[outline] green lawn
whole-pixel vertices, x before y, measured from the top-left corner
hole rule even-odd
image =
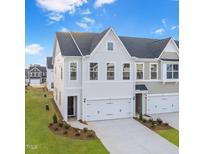
[[[177,129],[171,128],[170,129],[162,130],[156,130],[157,133],[168,140],[169,141],[179,147],[179,131]]]
[[[108,152],[102,144],[100,140],[99,139],[91,140],[83,140],[71,139],[56,135],[51,132],[48,128],[48,123],[51,122],[52,114],[53,116],[54,111],[52,107],[51,101],[49,102],[49,98],[44,98],[43,96],[44,92],[43,89],[38,89],[30,88],[25,95],[26,95],[25,102],[25,109],[26,114],[25,125],[26,129],[25,132],[26,133],[25,144],[26,154],[107,154]],[[45,103],[49,103],[50,111],[45,111]]]

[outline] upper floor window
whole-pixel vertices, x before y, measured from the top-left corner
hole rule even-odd
[[[70,62],[70,80],[77,80],[77,63],[76,62],[72,62],[71,64]]]
[[[63,78],[63,70],[61,66],[61,75],[60,73],[61,77],[61,81]]]
[[[167,68],[166,66],[167,72],[167,79],[178,79],[178,72],[179,74],[178,70],[179,72],[178,64],[167,64]]]
[[[113,42],[107,42],[107,50],[109,51],[113,51]]]
[[[107,63],[107,80],[114,80],[114,63]]]
[[[144,70],[143,72],[144,68],[144,64],[136,64],[136,79],[138,79],[139,80],[144,78]]]
[[[98,63],[90,63],[90,80],[98,80]]]
[[[150,79],[157,79],[158,77],[158,64],[150,64]]]
[[[125,63],[124,65],[123,63],[123,80],[130,80],[130,64],[129,63]]]

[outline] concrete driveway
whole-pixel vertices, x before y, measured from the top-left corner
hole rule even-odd
[[[89,122],[88,124],[90,128],[92,128],[108,150],[111,154],[178,154],[178,147],[171,143],[154,132],[133,119],[121,119],[117,120],[109,120],[105,121]]]
[[[160,117],[163,121],[164,122],[170,123],[169,124],[169,125],[177,129],[179,129],[179,113],[177,112],[173,112],[175,113],[169,113],[155,114],[151,114],[150,116],[154,119],[156,119]]]

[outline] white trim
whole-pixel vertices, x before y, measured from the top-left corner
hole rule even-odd
[[[99,65],[100,67],[100,62],[98,61],[88,61],[88,81],[98,81],[100,76],[99,75],[100,70],[99,67],[100,69]],[[98,69],[97,74],[98,72],[97,80],[90,80],[90,63],[97,63],[98,65]]]
[[[133,96],[116,96],[114,97],[94,97],[86,98],[86,102],[92,100],[105,100],[118,99],[132,99]]]
[[[159,76],[158,73],[159,75],[159,70],[158,63],[149,63],[149,80],[154,81],[155,80],[159,80],[158,77]],[[152,64],[156,64],[157,66],[157,78],[155,79],[151,79],[151,66]]]
[[[95,84],[96,83],[106,83],[110,82],[119,83],[133,83],[133,81],[131,80],[99,80],[101,81],[95,80],[87,80],[83,82],[86,83],[91,83]]]
[[[118,36],[114,31],[112,28],[108,28],[110,29],[105,33],[107,34],[104,34],[103,38],[99,41],[97,45],[93,50],[92,52],[91,50],[90,56],[92,56],[96,51],[96,50],[101,43],[102,43],[105,38],[109,33],[111,30],[115,36],[118,40],[126,52],[129,57],[131,58],[131,56],[122,42]]]
[[[82,87],[72,87],[68,88],[70,87],[65,87],[65,90],[73,90],[78,89],[82,89]]]
[[[38,66],[33,66],[33,67],[35,67],[28,71],[30,72],[35,68],[41,72],[43,72],[36,67]],[[32,66],[31,66],[31,67],[32,67]]]
[[[73,41],[81,55],[82,57],[83,55],[75,40],[73,37],[71,32],[69,32]]]
[[[152,80],[148,79],[142,80],[136,80],[135,78],[135,82],[161,82],[164,81],[159,79],[155,80],[154,79]]]
[[[172,37],[168,42],[163,50],[160,55],[157,59],[159,60],[162,55],[164,52],[164,50],[166,47],[170,42],[171,40],[172,42],[176,48],[177,50],[177,52],[176,52],[179,57],[179,49],[174,40],[173,39]]]
[[[122,62],[121,69],[122,67],[121,72],[122,70],[121,74],[122,72],[122,81],[127,81],[133,80],[131,78],[131,73],[132,67],[131,66],[131,62],[127,61],[128,62]],[[126,79],[126,80],[123,79],[123,74],[124,70],[123,72],[123,66],[125,64],[130,64],[129,73],[130,71],[129,76],[130,74],[129,79],[129,80]]]
[[[146,93],[147,95],[148,91],[149,90],[135,90],[135,94],[142,94]]]
[[[135,72],[134,70],[135,74],[134,76],[136,81],[143,81],[145,77],[145,71],[144,62],[136,62],[134,63],[135,65],[134,69],[135,67]],[[137,79],[137,64],[143,64],[143,79]]]
[[[112,41],[106,41],[106,52],[116,52],[115,49],[115,43]],[[108,50],[108,43],[112,43],[113,45],[113,50]]]
[[[69,77],[68,77],[70,82],[78,82],[78,69],[79,71],[78,66],[78,61],[69,61]],[[71,65],[70,64],[72,63],[76,63],[76,80],[71,80],[70,76],[71,78],[71,71],[70,67]]]
[[[157,94],[147,94],[148,98],[150,96],[154,96],[152,97],[157,96],[172,96],[179,95],[179,93],[161,93]]]

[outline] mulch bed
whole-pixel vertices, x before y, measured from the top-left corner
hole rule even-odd
[[[155,131],[158,130],[165,130],[173,127],[169,126],[169,124],[167,123],[162,123],[160,124],[156,121],[152,122],[148,120],[146,122],[141,120],[138,118],[133,118],[136,120],[147,127]],[[154,122],[154,126],[153,124]]]
[[[64,126],[60,127],[59,124],[60,123],[56,123],[51,125],[49,124],[48,128],[55,134],[70,138],[76,139],[87,140],[92,140],[97,138],[95,132],[93,130],[89,130],[85,131],[81,129],[70,127],[67,129],[64,128]]]

